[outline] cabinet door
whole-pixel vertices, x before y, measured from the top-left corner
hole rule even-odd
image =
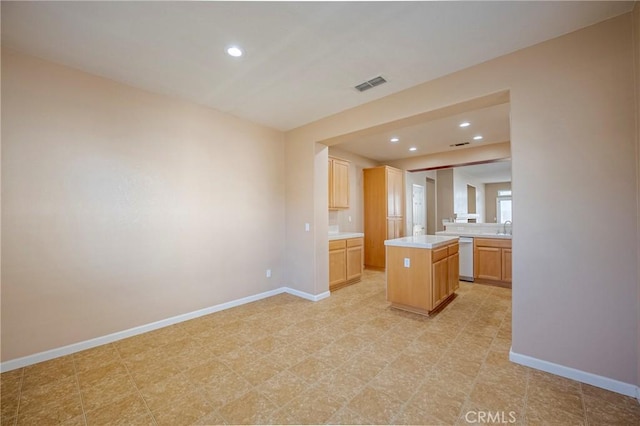
[[[394,217],[387,219],[387,239],[391,239],[400,238],[403,236],[403,218]]]
[[[502,249],[502,281],[512,282],[512,249]]]
[[[363,245],[357,245],[359,246],[348,247],[346,251],[346,280],[348,281],[360,279],[362,275],[363,269]]]
[[[329,250],[329,285],[330,289],[335,286],[345,283],[347,278],[346,255],[346,248],[344,245],[342,248],[334,249]]]
[[[394,173],[394,169],[386,168],[386,180],[387,210],[387,216],[396,216],[395,192],[397,177],[397,173]]]
[[[502,255],[501,250],[503,249],[492,247],[476,247],[474,255],[474,268],[476,271],[476,278],[495,280],[501,280],[502,276]]]
[[[338,209],[344,209],[349,208],[349,163],[346,161],[336,159],[332,159],[332,168],[331,173],[332,177],[331,181],[332,183],[330,191],[331,191],[333,195],[330,199],[332,199],[332,207]]]
[[[387,216],[404,216],[404,206],[403,201],[404,199],[404,191],[403,172],[397,169],[387,168]]]
[[[433,303],[431,308],[434,308],[447,298],[448,282],[448,257],[433,263],[432,267]]]
[[[395,171],[397,176],[394,182],[395,186],[394,191],[394,204],[395,216],[400,217],[404,217],[404,195],[405,191],[404,178],[404,172],[400,170]]]
[[[459,253],[456,253],[448,257],[448,295],[449,295],[456,291],[459,287]]]

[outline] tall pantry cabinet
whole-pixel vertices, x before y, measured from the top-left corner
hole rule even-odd
[[[363,169],[364,204],[365,266],[377,268],[385,268],[385,251],[384,240],[393,239],[404,236],[404,171],[387,166]]]

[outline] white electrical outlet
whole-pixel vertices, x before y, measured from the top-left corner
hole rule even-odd
[[[305,223],[305,231],[308,232],[310,231],[310,225],[309,223]]]
[[[404,258],[404,266],[405,268],[409,268],[410,266],[410,258]]]
[[[348,222],[352,223],[350,222],[352,222],[352,217],[350,216],[348,216]]]
[[[267,278],[271,278],[271,269],[267,269],[266,272],[266,276]]]

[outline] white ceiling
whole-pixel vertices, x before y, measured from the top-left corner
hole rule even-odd
[[[631,10],[633,2],[604,2],[281,2],[2,2],[2,42],[5,46],[141,88],[190,100],[278,129],[287,130],[475,64],[557,36]],[[510,140],[509,104],[501,104],[453,116],[357,138],[341,144],[339,148],[382,162]],[[511,180],[511,162],[507,161],[464,167],[464,172],[485,183]],[[378,75],[384,76],[389,82],[364,93],[357,92],[353,86]],[[244,48],[246,56],[235,60],[224,53],[224,49],[235,42]],[[462,120],[472,123],[467,129],[457,126]],[[472,143],[461,147],[449,147],[464,140]],[[483,135],[482,142],[472,141],[474,135]],[[388,142],[394,136],[401,140],[397,143]]]
[[[422,123],[415,125],[353,139],[340,144],[338,148],[378,161],[382,163],[414,156],[418,156],[455,149],[461,149],[494,143],[510,141],[509,103],[505,103]],[[450,147],[450,145],[469,141],[471,144],[460,147]],[[465,121],[471,123],[468,127],[460,128],[459,124]],[[389,141],[393,136],[401,139],[396,144]],[[476,141],[472,138],[478,135],[483,136],[482,140]],[[414,151],[408,151],[412,147],[418,148]]]
[[[505,161],[493,162],[490,163],[474,165],[458,167],[456,169],[471,177],[475,178],[475,180],[481,183],[511,182],[511,163],[510,159]]]
[[[571,2],[161,2],[1,2],[2,42],[5,46],[141,88],[190,100],[279,130],[288,130],[490,59],[584,27],[631,10],[634,2],[589,1]],[[384,76],[389,82],[361,94],[353,86],[379,75]],[[225,46],[237,42],[247,52],[243,58],[233,59],[224,53]]]

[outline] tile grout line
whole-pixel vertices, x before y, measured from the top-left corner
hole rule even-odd
[[[589,419],[587,413],[585,397],[583,388],[583,384],[579,381],[578,383],[580,390],[580,394],[583,411],[584,420],[585,422],[585,426],[589,426]]]
[[[461,407],[456,420],[456,423],[462,419],[462,411],[470,402],[471,395],[478,381],[479,371],[472,381],[470,389]],[[485,294],[475,313],[479,312],[484,303],[488,299],[489,295],[495,292],[493,290]],[[494,343],[497,336],[507,314],[506,311],[498,328],[498,332],[493,337],[489,346],[490,347]],[[486,353],[481,363],[479,372],[485,364],[491,350],[487,349]],[[471,318],[468,319],[467,324],[471,321]]]
[[[319,383],[324,375],[317,379],[313,382],[308,382],[290,369],[296,365],[299,365],[300,363],[296,364],[291,366],[286,367],[280,374],[285,371],[290,373],[305,382],[307,389],[297,396],[293,398],[281,406],[280,405],[276,411],[279,411],[287,407],[301,395],[312,390],[317,388],[319,385]],[[362,348],[353,354],[344,362],[341,365],[345,364],[351,359],[358,355],[362,352],[368,347],[372,345],[372,343],[366,345]],[[255,386],[255,390],[269,400],[275,405],[277,404],[266,395],[262,394],[257,388],[259,386]],[[308,356],[305,359],[315,355],[320,349],[311,353],[307,353]],[[342,404],[342,405],[338,411],[346,407],[346,405],[350,402],[350,398],[346,403]],[[341,367],[339,366],[330,369],[329,371],[332,372],[336,371]],[[339,340],[339,339],[334,339],[329,343],[324,346],[325,347]],[[346,333],[339,338],[341,338],[351,333]],[[361,387],[363,388],[367,385],[366,384]],[[326,362],[322,361],[321,362],[326,364]]]
[[[89,425],[88,424],[85,407],[84,406],[84,398],[81,387],[80,386],[78,374],[78,369],[76,365],[76,361],[75,356],[71,355],[72,357],[72,362],[74,370],[74,376],[76,384],[76,387],[79,394],[82,413],[85,425]]]
[[[391,423],[394,423],[397,418],[402,414],[408,405],[411,400],[417,395],[420,388],[427,380],[433,373],[433,366],[432,366],[429,373],[416,385],[416,389],[412,395],[402,404],[401,408],[396,415],[391,418]],[[446,355],[450,352],[453,341],[454,341],[459,337],[466,326],[471,320],[472,316],[469,316],[463,327],[462,326],[453,339],[451,339],[451,343],[434,364],[437,365],[440,361],[444,359]],[[479,311],[480,307],[479,305],[474,311],[473,314],[474,315]],[[414,341],[418,338],[416,337]],[[464,406],[464,402],[462,408]]]
[[[257,385],[255,385],[249,381],[235,368],[234,368],[218,355],[211,353],[217,362],[219,362],[229,369],[232,373],[237,375],[252,386],[245,392],[240,395],[235,399],[213,410],[224,420],[226,424],[231,424],[227,418],[221,413],[221,409],[229,404],[253,391],[266,398],[273,404],[277,406],[275,402],[258,390],[259,386],[269,380],[268,379]],[[244,342],[238,349],[245,348],[262,339],[255,339],[255,340]],[[198,390],[201,396],[204,396],[205,400],[209,401],[209,399],[204,393],[200,386],[194,385]],[[257,361],[267,357],[272,354],[270,352],[259,357]],[[257,314],[253,314],[239,321],[243,322],[252,316]],[[269,332],[269,334],[265,337],[273,337],[274,333]],[[235,332],[229,332],[224,335],[230,335]],[[271,377],[274,377],[282,372],[280,372]],[[287,367],[284,371],[288,371],[289,367]],[[202,347],[206,349],[206,345]],[[191,380],[187,378],[192,384]],[[282,407],[278,407],[279,410]]]
[[[386,313],[380,312],[384,306],[384,294],[379,291],[360,297],[361,293],[348,295],[354,297],[355,303],[345,303],[348,298],[342,298],[341,303],[327,303],[323,309],[316,309],[311,306],[309,309],[294,309],[295,315],[286,315],[287,320],[282,322],[280,316],[274,320],[280,325],[260,328],[261,321],[269,320],[269,316],[257,310],[247,311],[240,311],[239,319],[224,321],[228,325],[222,338],[233,337],[238,331],[238,324],[243,323],[241,339],[235,339],[233,345],[240,355],[252,347],[255,352],[255,359],[246,365],[253,370],[253,365],[264,362],[268,368],[272,363],[277,366],[277,373],[263,381],[264,374],[259,371],[245,373],[251,380],[247,379],[235,369],[229,367],[222,359],[220,354],[216,354],[214,339],[198,339],[197,328],[176,327],[177,331],[184,332],[184,337],[179,333],[172,337],[168,335],[158,335],[158,340],[148,343],[155,347],[155,343],[169,343],[169,339],[177,339],[180,343],[189,338],[198,344],[193,347],[197,351],[206,349],[207,356],[227,366],[230,372],[237,374],[248,383],[247,392],[258,392],[276,407],[270,417],[272,422],[278,419],[277,413],[280,409],[283,421],[296,420],[292,410],[287,411],[286,407],[294,407],[297,412],[301,408],[292,403],[305,393],[316,391],[318,395],[326,395],[336,401],[328,405],[334,410],[330,415],[328,410],[320,412],[328,415],[327,422],[356,418],[369,419],[366,414],[360,414],[361,409],[366,413],[365,405],[357,404],[358,410],[352,410],[348,405],[367,387],[381,393],[380,397],[390,396],[394,399],[400,400],[398,404],[391,402],[382,414],[383,418],[389,417],[392,421],[413,418],[413,422],[421,423],[420,417],[426,418],[427,414],[438,413],[437,404],[433,410],[429,410],[430,405],[421,404],[422,397],[416,401],[417,395],[423,395],[427,404],[429,392],[418,392],[429,380],[429,385],[438,385],[433,379],[438,377],[444,380],[446,389],[451,389],[453,395],[461,390],[468,389],[465,393],[453,396],[453,400],[462,405],[455,420],[456,424],[465,423],[461,417],[467,404],[475,404],[471,398],[475,387],[488,381],[492,382],[491,374],[485,375],[483,380],[480,373],[485,368],[502,370],[508,375],[518,375],[522,372],[522,382],[513,385],[523,385],[513,388],[512,394],[520,394],[524,388],[522,403],[518,405],[524,410],[519,418],[520,422],[526,422],[529,403],[536,404],[536,376],[530,368],[518,371],[503,364],[503,353],[507,350],[511,335],[510,331],[513,314],[508,305],[508,294],[500,289],[494,289],[487,291],[475,292],[467,290],[462,294],[469,296],[455,299],[450,306],[451,310],[444,312],[445,316],[440,316],[428,321],[408,321],[408,317],[398,316],[395,321]],[[294,397],[282,398],[281,407],[258,389],[267,381],[284,372],[296,376],[303,385],[299,392],[289,392]],[[408,397],[400,398],[393,391],[398,384],[388,384],[381,379],[388,376],[391,380],[395,371],[406,373],[413,365],[411,358],[412,355],[425,357],[429,354],[428,365],[418,368],[418,363],[412,371],[416,373],[409,386],[414,390]],[[192,379],[186,377],[187,370],[199,368],[199,360],[189,358],[189,353],[185,352],[183,357],[181,351],[187,347],[180,344],[171,346],[171,356],[179,356],[180,364],[179,372],[189,381],[184,384],[190,384],[195,396],[203,396],[209,402],[219,399],[211,393],[211,401],[204,385],[194,385],[196,378]],[[272,349],[274,343],[278,343],[276,347],[299,344],[304,334],[317,335],[323,345],[313,346],[320,348],[312,352],[297,353],[287,358],[287,362],[278,362],[278,356],[287,353],[279,350],[276,354]],[[30,400],[22,397],[25,389],[28,385],[27,397],[31,395],[31,372],[21,368],[20,373],[14,377],[19,377],[19,386],[15,387],[18,398],[16,409],[12,410],[15,417],[9,424],[20,424],[19,417]],[[109,344],[117,351],[113,360],[119,360],[125,368],[129,380],[133,379],[133,372],[145,373],[146,363],[128,362],[130,350],[125,345],[121,348],[115,344]],[[80,381],[79,374],[84,368],[81,357],[72,356],[76,392],[80,392],[80,404],[85,425],[89,423],[86,409],[91,407],[91,398],[84,396]],[[355,361],[357,357],[364,362],[368,356],[372,358],[371,369],[363,368],[361,376],[366,379],[360,381],[346,380],[353,382],[344,388],[344,392],[331,392],[342,388],[342,381],[332,380],[333,376],[353,371],[357,373],[360,368]],[[589,420],[597,421],[596,417],[590,419],[587,410],[592,399],[610,404],[605,394],[588,395],[589,387],[578,382],[578,389],[581,400],[582,416],[585,425],[589,425]],[[300,371],[300,374],[319,371],[323,372],[312,382],[308,382],[290,369],[309,358],[316,358],[328,366]],[[280,342],[272,342],[270,347],[264,344],[252,345],[264,338],[277,338],[279,332],[287,328],[287,321],[296,324],[301,323],[302,327],[294,333],[284,333]],[[153,425],[158,423],[146,400],[142,395],[141,386],[146,386],[143,381],[140,386],[133,380],[133,387],[128,390],[142,398],[147,410],[145,417],[151,414]],[[220,421],[230,423],[220,412],[216,403],[206,415],[216,415]],[[468,378],[461,377],[450,386],[446,386],[449,373],[459,372]],[[482,355],[466,356],[465,342],[473,346],[473,351]],[[334,315],[344,317],[346,327],[337,327],[340,320],[331,321]],[[273,318],[281,314],[281,310],[275,310],[276,305],[263,305],[268,308],[273,308]],[[428,329],[437,335],[441,335],[443,339],[428,339]],[[335,328],[336,337],[329,341],[325,341],[333,328]],[[217,322],[206,322],[206,327],[217,328]],[[435,358],[436,351],[428,351],[431,344],[441,353]],[[303,418],[314,417],[317,421],[324,418],[319,416],[313,417],[310,412]],[[238,399],[234,395],[224,404],[226,405]],[[132,418],[132,421],[142,421],[143,415]],[[442,416],[449,417],[449,412],[454,410],[442,411]],[[416,345],[410,346],[416,342],[428,344],[424,347]],[[289,365],[290,360],[300,359],[301,354],[302,360]],[[249,360],[254,359],[254,354],[247,354]],[[434,387],[433,392],[439,392],[439,387]],[[266,386],[264,392],[272,392]],[[77,415],[75,419],[79,422],[81,416]],[[160,352],[156,356],[162,357],[164,353]],[[478,336],[478,341],[474,340],[472,336]],[[361,327],[361,333],[354,332]],[[487,363],[490,358],[496,362]],[[307,374],[307,377],[314,377],[314,374]],[[231,362],[235,362],[235,357],[231,357]],[[398,407],[394,410],[388,410],[394,406]],[[376,287],[385,284],[375,283]],[[317,323],[314,327],[310,327],[314,322]],[[371,372],[375,374],[369,379]],[[405,395],[407,389],[400,394]],[[370,415],[377,411],[369,411]],[[243,363],[237,363],[239,368]],[[213,381],[213,387],[218,385]],[[92,408],[88,413],[94,413]],[[338,301],[338,297],[331,300]],[[178,410],[183,406],[176,406]],[[345,417],[344,413],[351,413]],[[380,365],[383,366],[376,372]],[[472,374],[475,369],[476,374]],[[385,376],[380,376],[386,372]]]
[[[333,372],[338,370],[352,359],[364,352],[368,348],[372,346],[374,342],[383,338],[389,333],[391,332],[391,328],[383,333],[380,337],[372,342],[367,344],[349,356],[348,359],[338,366],[332,368],[328,371]],[[313,382],[308,382],[303,378],[299,376],[289,369],[294,366],[288,366],[284,371],[288,371],[292,374],[306,383],[308,390],[302,392],[303,394],[317,388],[322,378],[321,377]],[[328,343],[323,347],[326,347],[334,343],[341,338],[351,334],[352,335],[366,339],[365,337],[354,334],[350,332],[345,332],[344,334]],[[350,398],[340,406],[336,413],[343,409],[348,409],[347,406],[355,396]],[[295,397],[284,404],[275,411],[278,411],[284,409],[297,399],[297,397]],[[375,379],[376,375],[368,381],[363,384],[358,390],[364,389],[369,383]],[[322,349],[319,349],[308,354],[307,358],[313,356]],[[275,406],[275,402],[260,392],[257,388],[259,386],[255,386],[257,392],[269,399]],[[329,419],[335,415],[335,412]],[[370,420],[365,415],[364,417]],[[333,398],[339,402],[337,399]]]
[[[154,414],[148,405],[147,401],[143,396],[127,365],[124,361],[120,352],[117,346],[111,344],[116,351],[118,358],[124,367],[127,373],[127,375],[132,382],[136,390],[138,397],[141,398],[151,417],[153,421],[156,426],[158,425]]]
[[[531,371],[527,370],[527,376],[525,388],[524,402],[523,411],[521,417],[521,421],[522,423],[526,423],[526,422],[528,407],[529,390],[531,377]]]
[[[17,426],[18,421],[20,412],[20,408],[22,397],[22,390],[24,381],[25,373],[25,368],[22,368],[21,370],[19,387],[18,394],[18,403],[16,409],[15,416],[13,424],[15,426]]]

